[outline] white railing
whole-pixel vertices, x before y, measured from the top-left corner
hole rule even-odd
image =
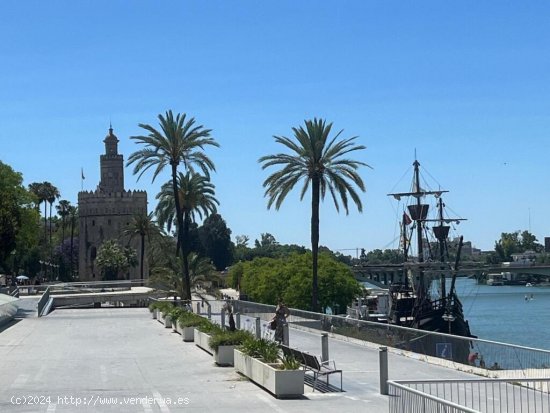
[[[494,413],[506,412],[511,413],[546,413],[550,411],[550,394],[548,390],[550,382],[550,378],[525,379],[520,378],[516,379],[470,379],[456,380],[388,381],[389,399],[389,413],[443,412],[471,412]]]

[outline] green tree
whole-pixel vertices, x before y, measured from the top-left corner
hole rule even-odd
[[[166,166],[170,166],[172,182],[172,194],[178,194],[178,165],[183,165],[185,169],[193,170],[197,166],[208,177],[211,170],[215,170],[214,164],[204,153],[205,146],[220,146],[217,142],[210,137],[211,130],[205,129],[202,125],[196,126],[194,118],[186,119],[186,114],[177,114],[175,119],[171,109],[164,115],[158,115],[160,131],[147,124],[139,124],[140,127],[147,131],[149,135],[135,136],[130,137],[138,143],[145,147],[131,154],[128,161],[128,165],[135,163],[134,174],[139,174],[138,179],[150,168],[154,166],[153,181]],[[182,256],[186,256],[183,248],[183,216],[179,196],[174,196],[179,244]],[[189,275],[186,269],[182,268],[183,276],[187,284],[186,298],[190,299]]]
[[[183,282],[182,278],[178,274],[178,266],[177,262],[182,260],[178,257],[174,257],[175,259],[168,263],[168,265],[154,268],[148,282],[149,286],[158,290],[167,291],[175,297],[184,297],[186,293],[186,287]],[[201,257],[195,253],[190,253],[188,258],[190,279],[190,284],[193,288],[200,282],[205,282],[220,281],[219,275],[207,257]]]
[[[46,189],[47,201],[50,205],[49,216],[49,240],[50,252],[51,254],[52,240],[52,211],[54,202],[59,199],[60,195],[58,188],[51,184],[45,181],[44,185]]]
[[[218,214],[215,213],[210,215],[204,220],[203,225],[199,227],[199,236],[206,255],[212,262],[217,270],[221,271],[231,264],[233,259],[233,249],[231,241],[231,231],[227,226],[225,220]]]
[[[539,253],[543,251],[544,249],[543,245],[539,243],[535,235],[526,230],[525,230],[520,233],[521,243],[521,248],[522,252],[529,251],[533,251]]]
[[[330,193],[337,211],[339,211],[338,197],[347,214],[349,198],[354,202],[360,212],[362,212],[362,202],[354,186],[365,192],[364,182],[356,170],[361,166],[369,166],[365,163],[344,157],[354,151],[365,149],[364,146],[355,144],[356,137],[338,140],[342,130],[336,134],[333,138],[329,138],[333,123],[326,124],[325,120],[315,118],[314,120],[305,120],[305,127],[292,128],[295,140],[282,136],[275,136],[275,141],[286,147],[292,154],[280,153],[259,158],[263,170],[273,166],[281,168],[273,173],[264,181],[265,195],[268,199],[268,208],[273,206],[278,210],[288,194],[299,182],[303,181],[300,197],[301,201],[311,185],[311,226],[312,264],[312,289],[311,298],[314,311],[318,310],[318,267],[319,233],[319,215],[320,201],[324,199],[326,192]]]
[[[4,267],[7,271],[7,258],[13,256],[15,261],[23,259],[24,255],[36,246],[37,242],[37,233],[36,228],[39,221],[39,214],[34,207],[34,201],[36,200],[31,192],[26,190],[22,184],[23,180],[21,173],[16,172],[8,165],[0,162],[0,268]],[[16,273],[18,265],[14,261],[12,270]]]
[[[229,276],[233,284],[240,283],[241,290],[255,301],[274,305],[281,296],[290,307],[311,310],[311,295],[312,261],[311,252],[304,254],[295,253],[283,258],[256,258],[251,261],[239,263],[231,267]],[[343,310],[361,291],[361,287],[354,277],[349,267],[335,260],[331,254],[325,253],[319,253],[319,304],[323,312],[329,308]]]
[[[404,258],[403,254],[400,250],[394,249],[387,249],[383,250],[379,249],[374,250],[370,251],[366,254],[366,262],[369,264],[399,264],[403,262]]]
[[[103,280],[117,280],[121,274],[131,267],[137,265],[136,251],[131,248],[123,248],[114,240],[108,240],[101,245],[98,251],[97,256],[95,261],[101,272]]]
[[[124,229],[123,234],[129,238],[128,243],[136,236],[139,236],[140,240],[140,257],[139,261],[140,265],[140,278],[143,284],[144,276],[144,263],[145,257],[146,239],[149,244],[152,238],[161,236],[161,229],[156,224],[153,219],[153,213],[149,213],[148,215],[142,214],[134,215],[126,228]]]
[[[182,222],[183,226],[178,228],[177,232],[178,236],[178,248],[183,254],[183,263],[184,285],[186,285],[186,300],[191,297],[188,256],[191,251],[190,228],[195,221],[196,217],[201,219],[216,211],[217,206],[219,203],[215,196],[215,186],[210,182],[209,177],[193,172],[188,172],[185,174],[179,172],[177,182],[178,196],[174,197],[173,187],[171,182],[165,182],[156,198],[159,200],[156,210],[156,215],[161,226],[166,226],[170,232],[171,226],[174,222]],[[177,204],[180,204],[181,217],[177,217]]]
[[[37,206],[39,207],[42,202],[44,202],[44,245],[48,244],[47,243],[47,209],[48,191],[49,185],[51,186],[50,182],[44,182],[40,183],[37,182],[29,184],[29,191],[34,194],[38,202]]]
[[[66,218],[69,216],[69,207],[71,206],[70,201],[66,200],[60,200],[56,208],[58,215],[61,217],[62,221],[62,241],[64,241],[65,237]]]

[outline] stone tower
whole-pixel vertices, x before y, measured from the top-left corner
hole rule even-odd
[[[122,247],[128,245],[129,239],[121,236],[125,228],[131,221],[132,217],[137,214],[147,214],[147,195],[145,191],[125,191],[124,186],[124,162],[122,154],[118,153],[118,139],[113,133],[111,126],[108,135],[104,138],[105,153],[100,156],[100,182],[95,191],[83,191],[78,193],[79,220],[80,224],[79,261],[79,277],[81,281],[98,281],[102,280],[100,270],[94,265],[98,250],[105,241],[113,239],[117,240]],[[118,275],[122,279],[140,279],[140,270],[139,265],[129,269],[128,273]],[[130,242],[129,246],[135,249],[138,259],[140,255],[140,237],[135,237]],[[148,264],[144,262],[144,278],[148,273]]]

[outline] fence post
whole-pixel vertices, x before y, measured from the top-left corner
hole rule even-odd
[[[261,319],[258,317],[256,317],[255,320],[255,330],[256,337],[257,339],[261,339]]]
[[[380,382],[380,394],[384,395],[388,395],[388,383],[387,385],[388,377],[388,358],[387,347],[379,347],[379,360]]]
[[[211,307],[210,303],[207,303],[207,315],[208,319],[211,319],[211,315],[212,315],[211,311]]]
[[[289,328],[288,323],[283,323],[283,345],[288,346],[289,346]]]
[[[240,330],[241,326],[241,317],[240,313],[235,313],[235,317],[236,327],[237,330]]]
[[[225,311],[226,310],[222,309],[220,314],[221,322],[221,328],[224,329],[225,327]]]
[[[321,345],[322,349],[321,358],[322,361],[328,361],[329,359],[329,348],[328,337],[328,333],[322,333],[321,336]]]

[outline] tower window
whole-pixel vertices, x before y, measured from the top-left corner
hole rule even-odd
[[[92,220],[92,226],[95,226],[95,220]]]
[[[110,227],[111,223],[111,219],[108,219],[108,224]]]

